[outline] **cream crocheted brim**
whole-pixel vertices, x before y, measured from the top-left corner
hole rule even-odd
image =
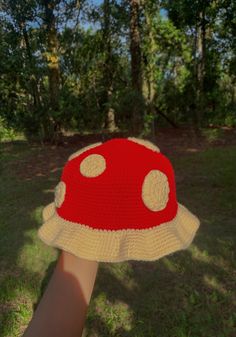
[[[64,250],[76,256],[89,260],[101,262],[120,262],[128,260],[153,261],[179,250],[186,249],[191,243],[200,224],[200,220],[184,206],[178,202],[178,209],[176,217],[171,221],[152,228],[137,230],[133,229],[121,230],[107,230],[95,229],[82,224],[78,224],[65,220],[57,215],[54,202],[47,205],[43,210],[43,220],[44,222],[38,230],[38,235],[41,240],[48,245],[54,247]]]

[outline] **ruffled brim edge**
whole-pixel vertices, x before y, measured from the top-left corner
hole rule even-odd
[[[54,202],[43,208],[43,223],[37,232],[39,238],[47,245],[64,250],[78,257],[99,262],[120,262],[130,260],[149,261],[153,261],[182,249],[186,249],[191,243],[199,227],[200,223],[199,219],[184,206],[178,202],[178,209],[175,218],[170,221],[155,227],[137,230],[133,229],[121,230],[110,230],[94,229],[86,225],[73,223],[62,218],[57,214]]]

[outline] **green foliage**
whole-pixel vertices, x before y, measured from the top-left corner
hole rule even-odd
[[[4,122],[3,118],[0,117],[0,143],[1,141],[10,140],[15,140],[13,139],[17,136],[16,135],[15,131],[11,128],[7,128]]]
[[[225,117],[224,124],[229,127],[235,127],[236,125],[236,114],[231,112],[232,113],[230,113]]]
[[[116,97],[114,98],[113,105],[117,114],[117,124],[121,129],[125,128],[129,125],[131,117],[130,115],[130,111],[132,111],[132,108],[134,104],[138,102],[137,107],[137,114],[142,116],[146,108],[146,103],[144,97],[141,97],[138,93],[131,89],[122,89],[124,90],[120,90]]]
[[[130,10],[127,1],[110,1],[110,9],[105,12],[104,6],[84,1],[80,2],[80,8],[76,7],[75,1],[57,1],[54,12],[58,47],[53,52],[48,50],[48,40],[45,28],[45,9],[41,1],[10,1],[2,3],[2,14],[0,20],[0,69],[0,115],[3,119],[7,129],[11,128],[24,132],[28,139],[50,140],[63,129],[74,128],[78,130],[88,129],[93,130],[101,129],[105,123],[108,107],[114,108],[117,126],[125,129],[131,122],[132,107],[137,103],[138,113],[144,116],[144,133],[148,132],[153,118],[146,113],[150,99],[161,111],[178,124],[187,123],[196,123],[200,102],[202,106],[201,125],[205,126],[211,124],[235,126],[236,100],[236,80],[235,71],[236,57],[235,22],[234,18],[235,4],[232,0],[223,2],[207,1],[203,2],[184,0],[175,2],[166,0],[143,2],[140,8],[140,30],[142,59],[143,95],[135,94],[132,87],[130,53]],[[205,45],[203,83],[204,90],[199,94],[198,68],[200,63],[199,50],[199,28],[205,23]],[[53,107],[51,94],[52,86],[49,75],[51,67],[57,65],[58,60],[58,77],[58,96]],[[78,10],[83,16],[77,21]],[[83,23],[87,23],[90,27],[86,29]],[[165,9],[165,15],[160,11]]]
[[[205,137],[209,143],[213,143],[221,138],[223,134],[223,131],[221,129],[217,128],[211,128],[213,129],[209,128],[211,129],[202,129],[201,131],[203,135],[204,137],[205,135]]]

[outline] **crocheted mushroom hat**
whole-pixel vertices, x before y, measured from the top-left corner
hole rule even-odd
[[[79,257],[100,262],[119,262],[129,260],[139,260],[146,261],[156,260],[166,255],[182,249],[186,249],[191,243],[200,224],[199,219],[184,206],[177,201],[174,171],[170,160],[160,152],[159,148],[149,141],[133,137],[126,138],[114,138],[104,142],[100,142],[89,145],[72,154],[64,166],[60,181],[55,188],[55,201],[43,208],[43,223],[38,230],[38,235],[44,243],[71,253]]]

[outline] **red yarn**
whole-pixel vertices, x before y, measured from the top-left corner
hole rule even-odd
[[[136,229],[145,229],[156,226],[171,220],[176,216],[178,205],[176,198],[176,190],[174,172],[171,163],[168,158],[161,153],[156,152],[125,138],[114,138],[96,147],[89,149],[66,163],[63,170],[61,179],[66,185],[66,190],[65,199],[60,208],[56,208],[59,216],[69,221],[86,225],[93,228],[107,230]],[[152,211],[146,207],[142,199],[142,185],[145,177],[150,171],[155,169],[160,170],[167,176],[170,190],[169,195],[169,199],[165,208],[160,211]],[[106,168],[104,172],[96,177],[85,177],[80,172],[80,164],[84,158],[91,154],[100,154],[106,159]]]

